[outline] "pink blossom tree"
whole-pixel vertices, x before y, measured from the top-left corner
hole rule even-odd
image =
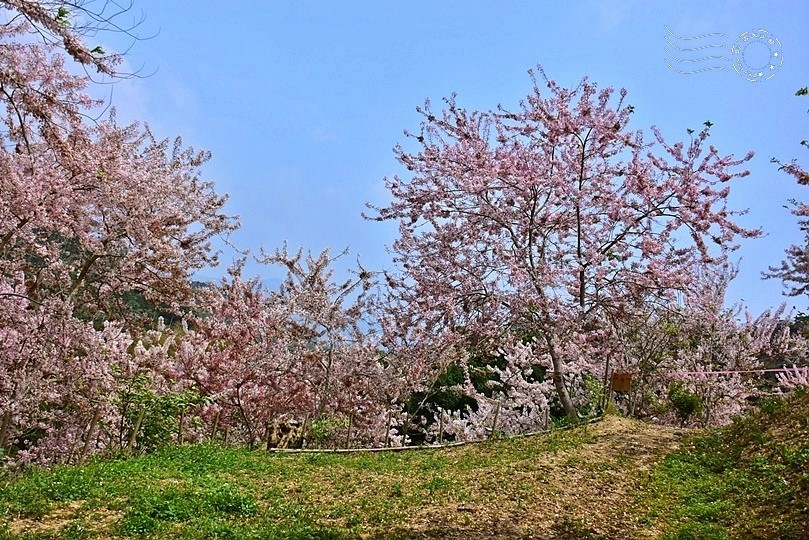
[[[804,245],[792,245],[786,251],[786,259],[782,261],[780,265],[770,267],[768,272],[763,273],[765,278],[776,278],[781,280],[786,287],[789,283],[790,289],[785,293],[791,296],[797,296],[809,293],[809,204],[791,200],[793,215],[798,216],[800,229],[805,233]],[[780,165],[779,169],[790,175],[801,185],[809,185],[809,171],[798,164],[796,159],[785,164],[773,157],[772,161]],[[805,87],[795,93],[799,96],[809,96],[809,90]],[[803,140],[800,144],[809,150],[809,141]]]
[[[347,250],[333,258],[327,248],[316,257],[310,253],[304,258],[302,250],[291,254],[286,246],[266,254],[261,259],[263,263],[287,268],[287,276],[277,292],[271,293],[272,300],[286,310],[288,323],[298,342],[298,356],[304,361],[308,373],[306,380],[315,399],[311,416],[315,421],[330,413],[349,414],[364,407],[374,409],[366,400],[375,400],[382,382],[376,350],[376,342],[370,330],[368,295],[373,286],[373,274],[359,265],[352,278],[335,283],[333,265],[338,258],[346,256]]]
[[[289,347],[291,339],[285,313],[281,306],[273,304],[258,280],[242,280],[240,267],[237,265],[230,270],[230,276],[217,287],[206,291],[208,297],[199,304],[203,307],[198,317],[192,319],[193,327],[187,328],[177,340],[177,350],[168,363],[167,378],[196,389],[211,400],[213,405],[208,411],[207,420],[212,421],[217,411],[222,417],[216,422],[224,429],[231,429],[232,440],[240,440],[255,447],[262,438],[269,422],[279,414],[295,414],[299,407],[306,407],[309,396],[294,353]]]
[[[785,305],[754,316],[740,305],[727,306],[725,293],[730,282],[736,274],[736,268],[727,265],[702,268],[695,276],[692,288],[679,302],[666,306],[659,306],[642,321],[635,321],[621,329],[622,353],[614,368],[634,373],[632,390],[620,404],[626,412],[639,417],[704,425],[727,423],[733,416],[746,411],[759,396],[771,390],[771,384],[764,379],[763,369],[776,367],[803,354],[806,348],[806,339],[792,335],[785,316]]]
[[[100,45],[87,44],[87,38],[96,38],[107,33],[129,36],[133,41],[139,39],[135,32],[143,19],[130,18],[131,5],[93,0],[77,0],[70,2],[59,0],[1,0],[0,6],[8,11],[11,15],[6,26],[19,28],[43,42],[61,49],[72,59],[86,68],[94,68],[96,72],[113,77],[126,76],[116,69],[122,59],[121,55],[111,52],[105,52]]]
[[[606,359],[597,352],[615,337],[608,321],[634,317],[644,302],[669,300],[675,292],[690,287],[694,267],[716,259],[711,246],[732,250],[737,239],[756,237],[760,232],[740,227],[726,204],[729,180],[748,174],[734,169],[752,157],[723,156],[708,142],[708,126],[685,143],[667,144],[659,130],[652,128],[656,144],[645,142],[642,132],[628,129],[632,107],[624,103],[625,90],[616,99],[613,88],[601,89],[586,79],[571,91],[542,76],[548,95],[534,77],[534,88],[517,111],[470,112],[458,106],[454,96],[446,100],[447,110],[434,114],[428,101],[419,111],[424,118],[419,133],[407,135],[421,146],[416,153],[397,147],[397,158],[413,175],[385,179],[394,200],[385,208],[376,208],[375,220],[398,220],[400,236],[391,247],[402,277],[394,281],[408,314],[443,343],[460,343],[472,335],[495,351],[504,338],[517,332],[533,336],[534,355],[548,366],[558,398],[570,418],[577,418],[567,379],[572,370],[602,371]]]
[[[133,292],[176,311],[193,298],[190,277],[195,270],[217,263],[217,255],[211,251],[211,239],[232,232],[237,223],[221,212],[226,199],[214,192],[212,183],[200,179],[200,169],[209,155],[183,146],[181,141],[159,141],[139,125],[120,126],[112,115],[105,119],[88,120],[101,102],[88,97],[89,76],[70,74],[67,64],[72,59],[113,75],[115,59],[85,45],[72,19],[63,21],[62,3],[12,1],[0,3],[10,14],[10,22],[0,25],[0,102],[3,106],[0,136],[0,311],[3,323],[0,333],[2,448],[19,451],[19,459],[71,459],[70,441],[95,431],[98,424],[112,425],[118,380],[128,362],[154,364],[151,356],[159,349],[137,346],[153,328],[139,324],[126,304],[126,295]]]
[[[268,290],[257,280],[243,281],[240,264],[231,269],[231,276],[218,287],[207,291],[209,297],[179,343],[176,353],[170,363],[168,377],[198,390],[213,402],[207,413],[209,422],[218,414],[218,425],[223,428],[232,427],[233,440],[241,439],[254,447],[269,435],[274,423],[291,420],[317,428],[323,444],[334,444],[339,437],[342,444],[350,437],[372,443],[380,441],[385,428],[386,402],[383,396],[386,383],[375,340],[363,319],[368,315],[367,296],[372,286],[372,274],[360,267],[352,279],[339,282],[333,280],[332,258],[327,249],[316,256],[288,252],[286,246],[260,258],[262,262],[284,268],[288,274],[277,291]],[[326,433],[328,426],[337,426],[346,431]]]

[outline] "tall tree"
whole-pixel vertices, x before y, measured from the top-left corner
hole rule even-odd
[[[394,200],[385,208],[375,208],[377,220],[398,220],[400,235],[391,248],[403,276],[393,281],[407,308],[401,316],[426,326],[446,344],[487,336],[495,348],[505,334],[530,336],[536,362],[549,365],[555,390],[567,414],[574,419],[577,413],[564,378],[571,368],[603,366],[604,343],[613,338],[608,320],[632,317],[644,302],[667,298],[690,285],[693,267],[716,260],[711,246],[732,250],[738,237],[756,237],[760,231],[741,228],[726,205],[729,180],[749,173],[732,169],[753,157],[722,156],[708,141],[710,122],[686,143],[667,144],[658,129],[652,128],[656,144],[645,142],[642,132],[628,129],[632,107],[623,103],[627,92],[601,89],[585,78],[573,91],[547,79],[541,70],[542,86],[532,74],[534,86],[517,111],[470,112],[458,106],[454,96],[446,100],[447,109],[435,114],[428,103],[418,110],[424,118],[419,133],[407,135],[421,146],[416,153],[396,148],[398,159],[413,175],[385,179]]]
[[[215,236],[229,234],[238,224],[222,212],[226,198],[215,193],[212,182],[200,180],[200,169],[209,155],[183,146],[181,141],[159,141],[137,124],[121,126],[111,117],[89,121],[101,103],[88,97],[89,75],[73,75],[66,65],[72,58],[112,74],[112,59],[86,46],[63,10],[67,3],[12,1],[0,3],[11,13],[10,22],[0,25],[0,97],[2,125],[0,132],[0,319],[3,323],[0,332],[0,411],[4,417],[5,439],[22,449],[49,448],[66,460],[71,442],[82,435],[81,423],[89,420],[99,403],[109,403],[115,387],[114,374],[123,372],[120,363],[146,350],[128,346],[143,329],[117,323],[126,292],[137,291],[151,301],[177,307],[191,297],[190,276],[192,271],[217,262],[210,243]],[[31,32],[45,40],[32,40]]]

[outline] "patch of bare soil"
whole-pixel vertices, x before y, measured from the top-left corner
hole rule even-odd
[[[680,441],[689,430],[654,425],[609,415],[600,422],[589,426],[585,442],[577,447],[546,454],[495,470],[479,470],[467,481],[469,503],[424,508],[405,530],[379,532],[367,538],[438,538],[471,540],[479,538],[516,539],[622,539],[655,538],[657,531],[643,529],[632,509],[636,502],[636,492],[641,475],[666,454],[677,449]]]
[[[95,533],[93,538],[106,538],[97,534],[108,529],[117,520],[121,517],[120,512],[116,512],[105,509],[96,508],[89,512],[83,510],[84,501],[71,501],[58,506],[41,518],[24,518],[11,522],[9,526],[9,532],[16,535],[44,533],[54,535],[60,533],[66,525],[72,524],[76,535]]]

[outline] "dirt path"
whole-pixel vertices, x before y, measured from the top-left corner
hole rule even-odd
[[[576,448],[563,450],[515,463],[507,469],[479,470],[469,484],[470,498],[477,501],[490,500],[490,504],[458,505],[453,509],[444,505],[425,509],[413,520],[414,525],[406,531],[397,531],[400,538],[439,538],[473,540],[479,538],[511,538],[596,539],[655,538],[657,531],[643,529],[632,512],[639,476],[664,455],[676,449],[687,430],[652,425],[619,417],[609,416],[599,423],[589,426],[585,443]],[[380,532],[367,538],[389,538],[392,531]]]

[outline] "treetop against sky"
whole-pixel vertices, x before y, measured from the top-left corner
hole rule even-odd
[[[392,7],[364,1],[338,6],[309,1],[269,8],[260,2],[242,2],[227,9],[205,1],[195,3],[195,16],[182,4],[140,0],[133,5],[132,21],[143,21],[134,32],[143,37],[124,58],[123,68],[147,76],[122,81],[107,88],[121,119],[146,120],[159,137],[181,134],[189,143],[214,153],[203,173],[216,181],[218,191],[231,195],[226,210],[241,217],[243,226],[233,239],[237,246],[255,251],[288,243],[314,250],[351,248],[370,269],[390,266],[386,248],[396,237],[395,226],[367,224],[360,216],[366,201],[383,206],[389,199],[382,178],[405,172],[390,151],[397,143],[409,144],[401,132],[419,125],[415,107],[458,91],[458,104],[472,110],[490,110],[501,104],[512,110],[531,88],[527,70],[541,63],[550,78],[573,89],[585,75],[602,87],[627,88],[627,102],[635,109],[630,128],[647,130],[656,124],[668,141],[686,139],[688,129],[700,130],[706,120],[714,124],[709,142],[739,158],[752,149],[757,155],[746,165],[752,174],[735,187],[729,202],[733,209],[750,208],[741,225],[763,229],[765,238],[742,242],[740,273],[730,290],[729,301],[744,300],[755,312],[780,303],[782,287],[778,280],[760,281],[761,272],[782,259],[785,248],[801,239],[796,220],[784,206],[790,198],[804,199],[803,189],[769,160],[801,158],[809,124],[806,102],[794,97],[795,90],[806,85],[809,44],[804,29],[809,7],[797,2],[773,6],[751,1],[728,2],[645,3],[633,0],[556,5],[513,1],[492,5],[486,2],[415,2]],[[109,33],[98,37],[104,49],[118,50],[125,37]],[[246,274],[262,273],[267,283],[276,284],[281,277],[249,263]],[[777,68],[751,82],[751,68]],[[806,311],[806,301],[795,297],[789,304]],[[227,250],[224,261],[239,256]],[[215,277],[222,269],[202,274]]]

